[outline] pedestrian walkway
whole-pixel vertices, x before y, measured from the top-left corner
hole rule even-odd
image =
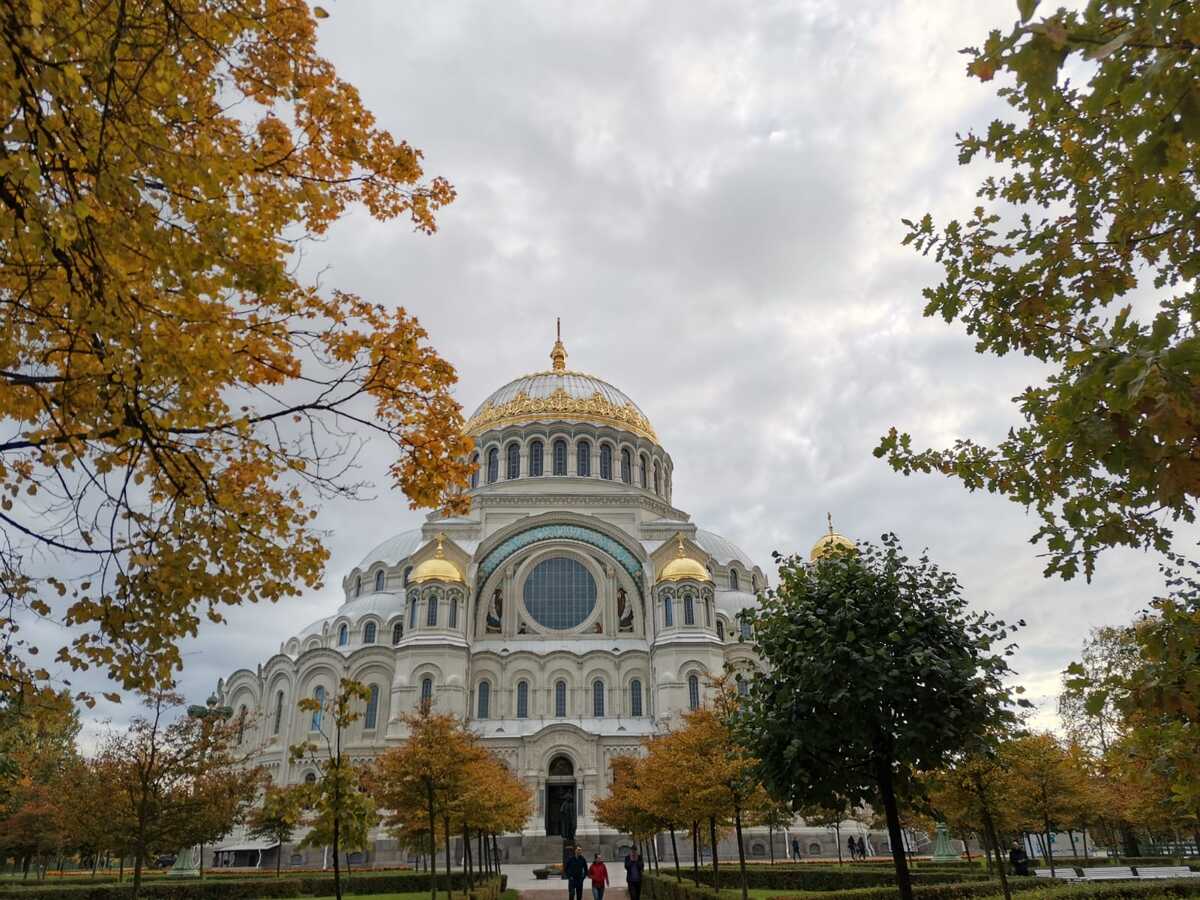
[[[556,876],[546,880],[538,880],[533,874],[534,869],[543,868],[545,865],[504,865],[501,870],[508,878],[507,888],[518,891],[522,900],[550,900],[557,897],[567,900],[567,886],[566,881]],[[627,900],[628,894],[625,881],[625,874],[621,862],[606,861],[611,882],[604,896],[604,900]],[[590,880],[584,884],[584,900],[591,900]]]

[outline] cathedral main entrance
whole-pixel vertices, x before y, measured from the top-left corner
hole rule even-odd
[[[575,805],[576,784],[573,763],[568,757],[560,755],[553,758],[550,762],[546,784],[545,827],[547,836],[573,836],[578,815]]]

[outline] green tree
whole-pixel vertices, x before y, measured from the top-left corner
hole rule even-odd
[[[879,546],[864,542],[856,548],[831,550],[809,562],[797,556],[779,557],[779,584],[763,596],[759,608],[746,613],[753,625],[758,652],[767,668],[754,682],[740,720],[740,733],[760,760],[765,784],[770,794],[801,804],[864,803],[879,799],[884,807],[898,884],[904,900],[912,896],[898,810],[897,789],[905,789],[915,771],[938,769],[977,738],[1014,720],[1013,701],[1003,681],[1012,673],[1005,659],[1014,645],[1005,643],[1014,629],[988,615],[970,611],[955,576],[938,568],[924,554],[916,562],[905,556],[896,536],[888,534]]]
[[[991,170],[978,187],[979,204],[967,220],[936,225],[930,215],[909,222],[904,242],[941,263],[945,279],[925,291],[925,314],[962,323],[980,353],[1024,352],[1051,367],[1045,385],[1027,388],[1015,400],[1022,421],[996,447],[960,439],[951,449],[914,451],[911,437],[893,428],[874,451],[902,473],[935,472],[959,479],[968,490],[988,489],[1036,511],[1042,524],[1033,537],[1048,548],[1047,574],[1092,576],[1100,551],[1115,545],[1169,548],[1172,521],[1192,522],[1200,484],[1200,340],[1194,321],[1200,302],[1200,195],[1197,190],[1200,171],[1200,12],[1194,3],[1171,0],[1093,0],[1077,11],[1059,9],[1038,20],[1036,0],[1016,0],[1021,20],[1006,32],[993,31],[981,47],[967,48],[969,74],[983,81],[1006,75],[998,92],[1015,112],[959,139],[959,161],[966,166],[982,158]]]
[[[282,857],[285,843],[292,840],[294,834],[301,821],[304,793],[302,786],[284,787],[267,786],[259,805],[250,812],[247,818],[247,835],[253,839],[265,839],[277,842],[277,877],[280,877]]]
[[[1138,655],[1134,630],[1130,628],[1101,627],[1093,629],[1089,637],[1084,643],[1080,660],[1072,663],[1064,673],[1064,688],[1058,699],[1058,714],[1070,739],[1102,756],[1122,734],[1125,727],[1124,716],[1114,703],[1111,688],[1117,680],[1125,678],[1137,663]]]

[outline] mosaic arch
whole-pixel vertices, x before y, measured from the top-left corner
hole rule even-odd
[[[614,559],[630,576],[641,595],[642,591],[642,565],[627,548],[609,536],[599,531],[579,525],[541,525],[523,531],[506,539],[490,551],[479,564],[477,582],[479,586],[477,595],[494,572],[515,554],[535,544],[553,540],[568,540],[595,547]]]

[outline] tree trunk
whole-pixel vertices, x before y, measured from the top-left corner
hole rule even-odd
[[[463,866],[466,879],[468,893],[474,886],[474,875],[471,857],[471,852],[469,834],[469,829],[464,820],[462,832],[463,850]]]
[[[435,847],[436,825],[434,795],[432,783],[427,783],[427,809],[429,822],[430,844],[430,855],[435,861],[436,845]],[[437,875],[436,864],[430,866],[431,900],[437,900]]]
[[[994,823],[987,802],[982,799],[982,786],[977,782],[977,794],[981,801],[981,810],[988,842],[994,849],[996,860],[996,865],[1005,900],[1011,900],[1011,893],[999,844],[999,840],[995,830]]]
[[[1078,858],[1078,849],[1075,840],[1074,833],[1074,829],[1068,829],[1068,835],[1072,850],[1072,858]]]
[[[447,882],[447,896],[448,900],[452,897],[452,882],[451,859],[450,832],[450,823],[449,816],[443,816],[445,851],[444,850]]]
[[[842,843],[840,839],[840,821],[835,821],[834,825],[835,835],[835,840],[837,849],[839,866],[843,865],[842,847]]]
[[[742,827],[741,811],[740,807],[735,806],[735,826],[739,858],[739,864],[741,884],[742,900],[748,900],[748,882],[746,868]]]
[[[1046,830],[1046,836],[1045,847],[1051,872],[1051,878],[1056,877],[1053,853],[1053,845],[1051,839],[1053,835],[1048,817],[1044,817],[1043,823]]]
[[[768,842],[770,865],[775,866],[774,837],[774,830],[773,823],[768,822],[768,835],[769,839]]]
[[[123,854],[119,860],[119,874],[118,879],[119,883],[123,883],[123,878],[124,862],[125,858]]]
[[[1086,821],[1082,823],[1081,835],[1083,851],[1083,859],[1086,861],[1088,857],[1088,829]]]
[[[200,847],[199,864],[199,876],[202,880],[204,876],[204,844],[202,841],[199,846]],[[341,900],[340,895],[338,900]]]
[[[669,829],[675,869],[677,878],[677,882],[681,881],[681,875],[677,849],[676,836],[674,825],[672,824]]]
[[[711,844],[714,879],[714,890],[720,891],[719,859],[715,816],[709,816],[709,822],[710,840]]]
[[[874,757],[876,779],[880,789],[881,798],[885,808],[888,832],[901,900],[913,900],[912,888],[897,807],[890,761],[879,754]]]
[[[283,842],[281,839],[277,848],[277,878],[281,877],[281,867],[283,846]]]
[[[501,858],[498,845],[498,839],[495,833],[491,833],[491,837],[495,860],[495,872],[498,876],[501,872]]]
[[[692,826],[693,867],[694,873],[694,881],[699,884],[699,826],[698,821],[693,821]]]

